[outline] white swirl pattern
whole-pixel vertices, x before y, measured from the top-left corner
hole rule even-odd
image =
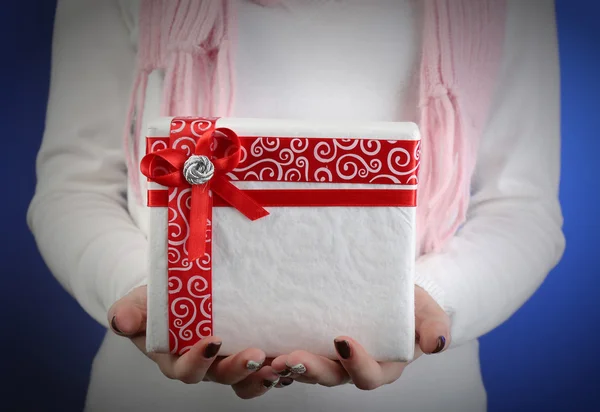
[[[186,153],[186,156],[190,156],[194,153],[195,145],[195,141],[193,138],[189,137],[181,137],[174,142],[172,146],[173,149],[177,149],[182,150]]]
[[[200,270],[205,271],[210,271],[211,269],[211,264],[210,266],[211,260],[211,256],[209,253],[205,253],[203,258],[196,260],[195,264]]]
[[[380,171],[383,163],[378,159],[372,159],[368,165],[363,158],[354,154],[347,154],[339,158],[336,164],[336,171],[339,177],[345,180],[351,180],[357,176],[357,175],[363,178],[367,177],[369,173],[376,173]],[[352,174],[346,174],[349,170]]]
[[[188,327],[193,324],[196,319],[198,311],[197,307],[194,301],[187,297],[180,297],[173,300],[171,304],[170,313],[175,318],[172,323],[179,331],[177,337],[182,340],[187,341],[191,340],[193,337],[193,333]]]
[[[279,139],[272,137],[274,138],[259,138],[254,141],[250,148],[250,152],[255,156],[262,156],[265,151],[270,152],[276,152],[279,147]]]
[[[173,119],[171,123],[171,134],[175,134],[179,133],[184,130],[187,124],[185,120],[179,119]]]
[[[186,217],[188,214],[191,198],[191,189],[188,188],[181,191],[177,199],[177,210],[173,211],[177,217],[173,222],[169,222],[169,228],[174,228],[174,231],[170,231],[168,242],[169,246],[174,246],[183,245],[186,243],[189,236],[189,223]]]
[[[168,144],[165,141],[161,140],[157,140],[153,142],[152,141],[150,148],[150,152],[154,152],[168,148]]]
[[[174,294],[180,292],[183,286],[183,280],[178,277],[174,276],[170,276],[168,279],[169,294]],[[177,286],[173,285],[177,284]]]
[[[331,182],[333,179],[333,175],[331,171],[327,168],[325,167],[321,167],[315,171],[314,177],[316,181],[321,182]],[[319,177],[320,175],[322,176],[323,174],[327,177]]]
[[[279,157],[284,163],[280,163],[282,167],[290,164],[293,163],[294,157],[294,152],[290,149],[282,149],[279,153]]]
[[[401,148],[394,148],[388,153],[387,162],[389,168],[395,175],[401,176],[413,174],[417,171],[419,165],[418,162],[413,169],[406,171],[398,170],[411,164],[411,156],[407,149]],[[406,156],[406,161],[403,163],[401,163],[402,156]],[[401,153],[402,155],[397,154],[395,153]],[[394,167],[398,167],[400,169],[397,169]]]
[[[360,143],[361,151],[367,155],[372,156],[377,155],[381,149],[381,144],[379,141],[375,140],[361,140]],[[374,150],[369,150],[370,146],[374,146]]]
[[[201,339],[212,335],[212,298],[209,288],[208,281],[202,276],[193,276],[186,282],[186,289],[182,296],[176,298],[171,302],[170,313],[172,320],[171,339],[175,342],[171,344],[172,353],[184,354],[185,348],[182,348],[179,353],[177,349],[182,342],[191,342],[196,339]],[[169,293],[172,294],[180,293],[183,282],[180,278],[172,276],[169,279]],[[177,282],[177,287],[172,287]],[[207,291],[208,293],[200,294]]]
[[[276,180],[281,180],[283,173],[283,169],[281,164],[275,160],[271,159],[264,159],[260,160],[245,168],[236,168],[235,171],[238,172],[243,172],[255,168],[260,164],[267,164],[272,167],[267,167],[263,166],[259,168],[261,173],[257,173],[253,171],[246,174],[246,176],[256,176],[259,180],[263,180],[264,173],[268,172],[270,177]]]
[[[372,139],[348,139],[272,138],[258,137],[246,143],[248,150],[242,145],[240,165],[227,175],[233,180],[278,181],[338,182],[360,179],[361,183],[400,184],[416,184],[420,151],[418,142],[410,141],[395,141]]]
[[[335,159],[337,153],[336,146],[329,143],[329,142],[323,141],[317,144],[315,148],[314,155],[317,161],[327,163]]]
[[[309,147],[309,142],[308,138],[300,139],[301,138],[296,138],[291,140],[290,145],[290,149],[295,153],[299,154],[305,152]]]
[[[195,120],[191,122],[191,127],[190,125],[191,132],[194,136],[199,137],[201,137],[203,133],[212,128],[214,123],[211,119],[202,119],[200,120]]]
[[[202,298],[206,295],[199,295],[196,293],[201,293],[208,290],[208,281],[201,276],[192,276],[188,281],[187,285],[187,289],[192,297]]]
[[[196,336],[201,339],[204,338],[212,336],[212,321],[208,319],[207,319],[197,323],[196,328]]]

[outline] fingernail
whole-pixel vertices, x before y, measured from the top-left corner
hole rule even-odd
[[[272,387],[276,386],[279,381],[279,379],[278,379],[274,381],[266,380],[267,379],[263,380],[263,386],[267,388],[267,389],[271,389]]]
[[[441,352],[444,348],[446,344],[446,340],[444,336],[439,336],[441,337],[438,337],[436,349],[431,353],[437,353]]]
[[[300,363],[293,366],[286,365],[288,370],[292,373],[299,374],[303,374],[305,373],[307,369],[306,368],[303,364]]]
[[[221,342],[217,343],[210,342],[206,347],[204,351],[204,357],[208,359],[209,359],[215,356],[218,352],[219,351],[222,344]]]
[[[112,317],[111,323],[111,327],[115,333],[121,336],[126,336],[126,334],[119,329],[116,323],[116,315]]]
[[[281,371],[276,372],[279,376],[283,377],[287,377],[291,375],[292,373],[291,369],[289,367],[285,367],[287,368]]]
[[[294,381],[293,379],[289,378],[283,378],[278,381],[281,383],[282,387],[285,387],[291,385]]]
[[[255,372],[261,369],[263,365],[262,361],[261,363],[250,360],[251,361],[248,361],[246,365],[247,369],[253,372]]]
[[[344,340],[340,341],[336,340],[334,341],[336,349],[340,356],[344,359],[349,359],[351,355],[351,348],[348,341]]]

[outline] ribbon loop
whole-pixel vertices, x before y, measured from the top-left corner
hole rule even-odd
[[[222,128],[215,129],[214,126],[202,134],[196,142],[194,153],[189,157],[181,150],[170,148],[147,154],[140,162],[140,171],[150,180],[167,187],[192,187],[192,194],[190,216],[190,234],[187,245],[189,259],[193,261],[204,256],[206,245],[206,231],[210,208],[213,208],[211,191],[215,192],[226,202],[250,219],[255,220],[268,215],[268,211],[230,182],[226,174],[236,168],[240,161],[241,155],[241,141],[235,132],[230,129]],[[228,139],[230,145],[225,151],[225,156],[217,158],[214,155],[215,140],[217,134]]]
[[[164,186],[171,187],[180,187],[188,185],[181,171],[187,158],[183,152],[179,150],[169,149],[165,149],[160,151],[147,154],[141,161],[140,165],[140,169],[143,175],[155,182]]]
[[[220,171],[220,173],[225,174],[234,170],[240,162],[241,156],[241,140],[235,132],[227,128],[220,128],[215,131],[221,136],[218,137],[225,138],[230,142],[230,146],[225,151],[226,156],[214,160],[216,169]]]

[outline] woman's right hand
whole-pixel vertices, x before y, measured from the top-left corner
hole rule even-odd
[[[289,383],[279,376],[270,365],[265,365],[265,353],[258,349],[247,349],[235,355],[224,357],[216,356],[221,346],[221,340],[214,336],[200,341],[184,354],[180,356],[168,354],[147,353],[145,349],[146,341],[147,297],[147,286],[142,286],[135,289],[114,304],[108,312],[108,319],[112,330],[118,335],[128,337],[137,347],[142,352],[156,363],[163,374],[170,379],[175,379],[188,384],[198,383],[202,381],[210,381],[232,386],[235,393],[242,399],[250,399],[262,395],[275,386],[282,387]]]

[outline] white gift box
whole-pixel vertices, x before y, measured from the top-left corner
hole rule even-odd
[[[406,361],[412,359],[414,350],[414,285],[416,198],[420,136],[415,123],[389,122],[316,122],[268,119],[204,118],[161,118],[151,123],[148,130],[147,152],[157,154],[169,147],[189,156],[193,154],[195,141],[210,135],[209,131],[227,129],[239,136],[241,143],[239,164],[225,175],[234,186],[260,203],[268,198],[267,216],[252,221],[234,207],[214,206],[209,220],[206,256],[196,261],[188,259],[190,188],[171,188],[149,179],[150,227],[150,266],[148,306],[147,351],[182,353],[204,336],[215,335],[222,339],[221,355],[233,354],[250,347],[261,348],[271,357],[301,349],[336,360],[333,338],[344,335],[357,339],[377,361]]]

